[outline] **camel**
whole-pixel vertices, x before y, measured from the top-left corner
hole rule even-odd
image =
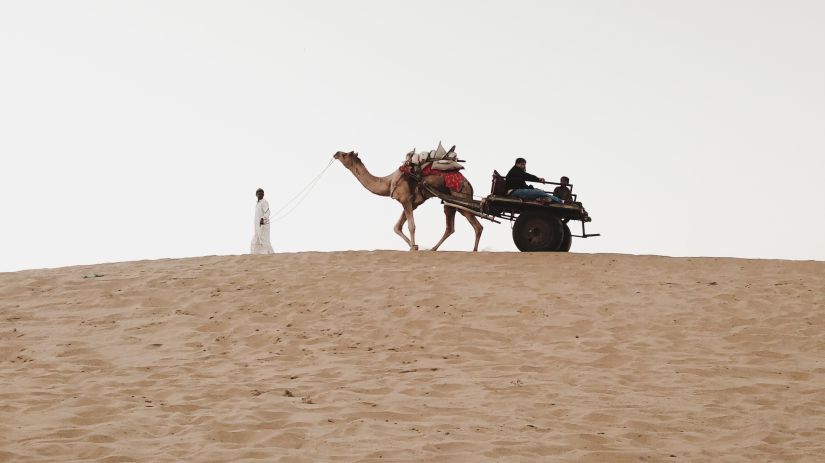
[[[394,232],[400,236],[405,241],[412,251],[418,250],[415,240],[415,223],[413,215],[413,211],[433,195],[421,187],[418,182],[399,170],[383,177],[377,177],[371,174],[364,165],[355,151],[345,152],[337,151],[333,157],[341,162],[356,178],[366,189],[376,195],[390,197],[400,203],[404,209],[394,228]],[[475,234],[475,241],[473,251],[477,251],[483,227],[473,214],[445,205],[446,228],[442,237],[431,250],[436,251],[450,235],[454,234],[455,216],[456,212],[461,213],[468,221],[474,230]],[[459,192],[450,191],[441,175],[429,175],[421,180],[439,192],[463,198],[472,198],[473,186],[465,179]],[[405,235],[402,228],[405,222],[408,222],[409,238]]]

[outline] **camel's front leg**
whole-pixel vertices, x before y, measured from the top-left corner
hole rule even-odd
[[[436,251],[445,240],[454,233],[455,217],[456,213],[456,209],[445,205],[444,210],[446,221],[446,226],[445,231],[439,242],[430,250]]]
[[[415,230],[416,228],[413,213],[413,208],[410,206],[404,206],[404,212],[405,216],[408,223],[409,239],[410,251],[417,251],[418,247],[415,243]]]
[[[461,213],[468,221],[474,230],[475,234],[475,241],[474,245],[473,252],[477,251],[483,229],[483,227],[473,214],[465,211],[461,211]]]
[[[403,211],[398,221],[394,227],[394,232],[400,236],[406,242],[408,246],[412,244],[409,239],[403,232],[403,226],[407,219],[406,216],[406,211]]]

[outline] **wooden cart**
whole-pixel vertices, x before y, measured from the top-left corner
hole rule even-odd
[[[601,234],[587,234],[584,225],[592,220],[581,203],[577,201],[577,195],[573,194],[571,201],[564,204],[552,202],[522,199],[506,195],[505,178],[494,171],[490,195],[480,200],[470,199],[462,199],[440,193],[424,183],[426,190],[441,199],[442,203],[471,213],[481,218],[500,223],[498,219],[504,219],[512,222],[513,241],[519,250],[525,252],[566,252],[570,250],[573,237],[585,238],[599,236]],[[581,225],[581,235],[572,234],[568,225],[569,221],[579,221]],[[558,183],[545,182],[549,184],[558,185]],[[573,185],[568,185],[572,192]]]

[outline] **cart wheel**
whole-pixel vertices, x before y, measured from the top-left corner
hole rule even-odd
[[[544,214],[528,213],[520,214],[516,220],[513,229],[513,239],[515,244],[520,251],[526,252],[556,251],[564,239],[563,223],[556,217]]]
[[[563,222],[563,237],[559,248],[555,251],[560,252],[567,252],[570,250],[572,243],[572,234],[567,224]]]

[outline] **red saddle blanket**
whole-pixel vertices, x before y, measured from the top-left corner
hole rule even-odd
[[[444,177],[446,186],[452,191],[460,191],[465,178],[459,170],[449,171],[445,171],[433,169],[428,165],[423,168],[420,174],[423,178],[425,176],[438,175]],[[409,166],[404,165],[399,168],[400,171],[407,173],[411,171]]]

